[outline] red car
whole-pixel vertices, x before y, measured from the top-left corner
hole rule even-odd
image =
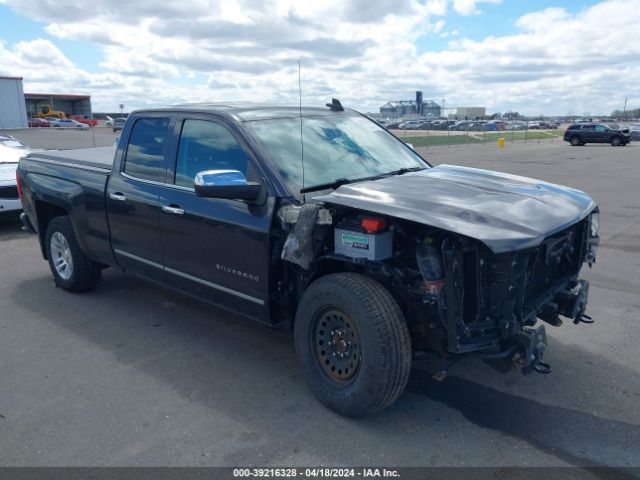
[[[31,127],[50,127],[49,123],[46,119],[40,118],[30,118],[28,122],[28,126]]]
[[[85,124],[94,127],[98,124],[97,120],[89,117],[85,115],[71,115],[70,119],[76,120],[77,122]]]

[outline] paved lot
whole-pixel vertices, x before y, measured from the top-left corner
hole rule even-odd
[[[86,148],[107,146],[114,145],[114,138],[121,133],[114,133],[111,128],[103,127],[97,127],[89,130],[78,130],[54,128],[35,128],[12,130],[7,130],[6,132],[16,137],[32,148],[37,149],[57,149]]]
[[[640,357],[638,353],[640,298],[640,146],[590,146],[573,148],[561,143],[496,146],[429,149],[430,162],[460,164],[506,171],[541,178],[590,191],[602,207],[602,242],[597,265],[585,275],[593,283],[589,313],[596,319],[595,325],[548,327],[550,342],[547,359],[555,369],[553,375],[498,374],[475,359],[463,360],[443,383],[432,381],[431,374],[440,364],[427,358],[415,363],[407,391],[388,412],[361,421],[342,418],[321,406],[308,391],[297,369],[291,335],[212,311],[209,307],[109,269],[95,292],[75,296],[53,287],[47,264],[41,259],[35,238],[19,232],[15,220],[3,221],[0,233],[0,465],[393,465],[587,465],[640,466]]]

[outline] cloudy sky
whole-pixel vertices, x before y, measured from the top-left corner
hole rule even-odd
[[[486,106],[490,112],[516,110],[526,114],[599,114],[622,108],[626,96],[631,107],[640,107],[640,0],[575,1],[571,0],[222,0],[107,1],[103,0],[0,0],[0,75],[23,76],[26,92],[92,94],[94,111],[116,111],[120,102],[128,109],[182,102],[240,100],[298,101],[298,59],[302,65],[303,103],[323,104],[332,97],[340,98],[344,104],[364,111],[376,111],[387,100],[412,99],[416,90],[445,106]]]

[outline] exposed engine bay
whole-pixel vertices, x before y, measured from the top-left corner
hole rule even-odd
[[[473,353],[501,371],[519,367],[524,374],[533,371],[548,373],[551,369],[543,360],[547,342],[545,328],[539,321],[559,327],[564,317],[579,323],[592,323],[586,312],[589,283],[578,278],[582,263],[592,265],[595,261],[598,238],[598,209],[570,226],[550,235],[536,246],[495,253],[481,241],[438,228],[346,207],[322,203],[308,203],[301,206],[283,205],[277,213],[283,228],[282,267],[295,277],[298,287],[285,292],[280,284],[283,302],[295,302],[297,293],[319,276],[338,271],[350,271],[364,274],[377,280],[391,292],[401,307],[409,325],[413,350],[436,351],[446,359]]]

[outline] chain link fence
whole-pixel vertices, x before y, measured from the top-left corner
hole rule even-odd
[[[476,124],[470,123],[464,126],[448,125],[443,127],[433,126],[428,126],[417,129],[404,129],[398,130],[390,129],[390,131],[407,143],[411,144],[415,147],[449,147],[461,145],[472,145],[481,146],[489,144],[497,145],[502,142],[506,145],[510,143],[521,142],[534,142],[538,143],[561,142],[565,128],[561,126],[554,128],[544,128],[538,125],[531,126],[526,124],[502,128],[497,124]]]

